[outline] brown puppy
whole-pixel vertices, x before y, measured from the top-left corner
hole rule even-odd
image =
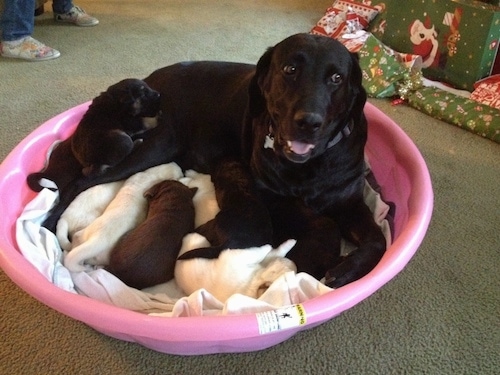
[[[113,249],[110,256],[110,262],[106,269],[115,275],[128,285],[135,288],[140,289],[166,282],[174,277],[174,270],[176,257],[182,245],[182,240],[185,235],[194,230],[194,207],[192,199],[197,189],[188,187],[175,180],[166,180],[155,185],[143,194],[149,201],[149,208],[146,220],[136,228],[123,237]]]

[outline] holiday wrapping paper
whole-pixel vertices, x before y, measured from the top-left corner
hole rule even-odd
[[[468,0],[384,0],[379,3],[373,0],[380,12],[370,25],[370,31],[385,44],[401,52],[421,55],[423,60],[423,71],[425,76],[431,79],[449,83],[458,88],[472,90],[475,82],[491,73],[498,47],[500,35],[500,8],[489,4]]]
[[[421,57],[416,55],[402,54],[392,49],[385,45],[371,34],[368,33],[361,48],[357,51],[362,72],[362,83],[367,93],[371,97],[375,97],[380,98],[401,95],[400,91],[402,87],[411,83],[413,79],[420,72],[421,62]]]
[[[482,104],[474,100],[455,95],[449,92],[433,87],[423,87],[411,92],[407,96],[407,101],[409,105],[431,116],[465,129],[496,142],[500,144],[500,110],[487,105]]]
[[[500,110],[500,74],[498,74],[479,81],[475,84],[475,89],[472,93],[470,97],[472,99]]]
[[[336,0],[326,10],[325,14],[312,29],[310,33],[322,35],[337,39],[346,34],[352,34],[359,30],[366,29],[378,13],[378,9],[369,5],[361,3],[360,1],[348,0]]]

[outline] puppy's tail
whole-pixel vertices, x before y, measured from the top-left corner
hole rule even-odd
[[[109,258],[109,254],[111,249],[106,246],[105,241],[98,242],[94,239],[90,239],[73,248],[66,256],[64,260],[64,266],[72,272],[81,272],[92,268],[92,265],[97,265],[96,259],[101,259]],[[103,262],[98,265],[105,265],[109,262]]]
[[[72,245],[69,239],[69,223],[63,218],[62,218],[57,222],[56,231],[56,236],[62,249],[66,251],[70,251],[72,246]]]
[[[40,192],[43,188],[40,184],[40,179],[44,177],[44,174],[40,172],[36,173],[32,173],[27,176],[27,184],[31,190],[35,191],[36,192]]]

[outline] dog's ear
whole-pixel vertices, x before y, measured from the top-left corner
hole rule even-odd
[[[154,198],[157,195],[160,188],[161,183],[157,183],[150,188],[144,192],[143,196],[148,200],[150,200]]]
[[[352,83],[354,87],[362,87],[362,71],[359,62],[359,55],[356,53],[350,53],[351,57],[352,66],[351,75],[351,83]]]
[[[189,189],[192,195],[193,198],[194,196],[198,190],[198,187],[193,187]]]
[[[261,90],[264,91],[266,90],[266,83],[268,80],[268,73],[270,72],[271,64],[274,53],[275,47],[269,47],[259,60],[256,67],[256,74],[257,82]]]
[[[254,76],[250,79],[248,90],[248,100],[243,127],[241,148],[242,150],[242,158],[245,162],[249,162],[251,156],[254,130],[253,127],[253,120],[261,115],[267,108],[263,90],[267,81],[273,54],[274,48],[270,47],[259,60],[257,64]]]
[[[359,64],[359,58],[357,53],[351,53],[351,62],[350,87],[351,92],[350,94],[354,99],[350,106],[349,111],[353,116],[357,116],[357,114],[362,114],[367,98],[366,92],[362,84],[362,70]]]
[[[270,47],[260,58],[257,64],[255,73],[250,82],[249,87],[249,94],[248,113],[251,118],[256,117],[262,113],[266,108],[266,102],[263,93],[266,88],[266,84],[268,80],[268,75],[270,68],[274,47]]]
[[[134,117],[140,114],[142,109],[142,103],[140,99],[141,98],[136,98],[134,99],[124,103],[127,109],[129,109],[129,111],[130,115]]]

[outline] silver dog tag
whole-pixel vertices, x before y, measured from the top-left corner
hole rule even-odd
[[[269,134],[267,134],[265,139],[264,148],[269,148],[274,149],[274,138]]]

